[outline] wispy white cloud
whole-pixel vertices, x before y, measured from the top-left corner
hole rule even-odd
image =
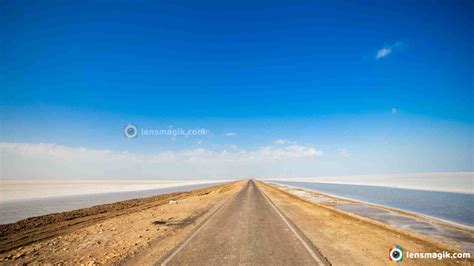
[[[318,150],[312,146],[292,145],[279,148],[271,146],[262,147],[256,150],[243,153],[241,159],[246,159],[262,161],[273,160],[281,160],[303,158],[314,157],[318,157],[323,155],[322,151]]]
[[[390,48],[383,48],[379,50],[378,50],[376,55],[376,59],[377,59],[388,56],[388,55],[392,53],[392,49]]]
[[[234,132],[228,132],[223,135],[229,137],[235,136],[238,134]]]
[[[0,149],[3,165],[1,178],[93,178],[104,179],[123,178],[127,179],[170,178],[201,178],[215,175],[216,178],[231,177],[245,177],[245,169],[264,169],[277,162],[284,162],[288,160],[313,159],[320,157],[324,153],[314,147],[309,145],[264,146],[251,150],[238,149],[235,145],[228,150],[210,150],[202,148],[177,151],[165,151],[152,154],[145,154],[71,147],[53,144],[0,143]]]
[[[297,142],[296,141],[292,141],[287,139],[278,139],[273,143],[280,145],[284,145],[297,144]]]
[[[347,149],[341,148],[340,148],[336,150],[336,152],[339,156],[344,157],[350,157],[350,153]]]
[[[384,46],[383,48],[378,50],[375,56],[375,59],[378,59],[389,56],[393,51],[401,48],[405,46],[404,45],[402,42],[396,42],[392,44]]]

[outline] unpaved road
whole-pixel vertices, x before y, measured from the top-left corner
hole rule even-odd
[[[205,222],[184,242],[162,259],[159,263],[170,265],[234,265],[239,264],[264,265],[322,265],[327,264],[324,258],[311,244],[273,204],[257,187],[253,181],[249,181],[243,189]]]

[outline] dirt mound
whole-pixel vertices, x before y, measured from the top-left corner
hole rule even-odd
[[[69,232],[109,218],[154,207],[163,204],[167,204],[169,200],[178,200],[189,196],[196,195],[207,194],[213,191],[225,191],[234,183],[214,186],[207,188],[190,191],[172,193],[143,198],[127,200],[114,203],[101,205],[70,211],[28,218],[14,223],[0,225],[0,253],[10,250],[16,247]]]
[[[163,195],[148,197],[149,198],[134,199],[108,204],[100,205],[76,210],[33,217],[21,220],[15,223],[0,225],[0,237],[3,237],[7,235],[21,231],[32,229],[49,224],[67,221],[87,216],[105,213],[112,211],[118,211],[157,201],[175,196],[186,194],[187,193],[172,193]]]

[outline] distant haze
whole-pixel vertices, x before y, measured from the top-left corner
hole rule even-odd
[[[389,175],[385,174],[377,175],[355,176],[310,177],[300,178],[291,178],[277,179],[279,180],[313,182],[343,184],[366,185],[389,187],[414,189],[465,193],[474,194],[474,172],[462,172],[460,173],[427,173],[405,174],[395,174]]]
[[[142,191],[185,186],[189,185],[206,184],[220,182],[226,182],[231,180],[182,180],[178,181],[174,180],[0,180],[0,203],[22,200],[67,196],[78,195],[133,191]]]
[[[147,180],[226,179],[262,178],[274,179],[279,177],[293,180],[335,183],[371,185],[473,193],[473,172],[442,172],[438,173],[404,174],[346,175],[336,173],[347,165],[330,165],[336,174],[327,174],[324,168],[325,153],[310,145],[301,145],[281,142],[272,146],[265,146],[251,150],[245,150],[236,148],[228,150],[214,151],[203,149],[191,149],[179,151],[164,151],[151,154],[120,152],[108,150],[98,150],[83,148],[76,148],[52,144],[0,143],[2,165],[0,179],[44,179],[75,180],[79,179],[102,180]]]

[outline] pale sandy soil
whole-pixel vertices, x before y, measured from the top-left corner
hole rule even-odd
[[[395,245],[400,245],[406,250],[412,252],[437,252],[441,251],[460,252],[456,247],[442,243],[434,239],[412,233],[382,224],[376,221],[346,213],[333,208],[327,205],[332,203],[324,202],[320,203],[310,202],[304,199],[283,191],[265,183],[259,182],[261,188],[287,217],[308,237],[324,256],[334,265],[393,265],[394,262],[388,260],[388,250]],[[421,260],[407,259],[408,265],[473,265],[474,260]]]
[[[7,265],[21,265],[25,263],[36,265],[88,265],[125,263],[132,260],[136,266],[142,258],[149,263],[153,263],[158,258],[164,255],[175,246],[204,218],[243,186],[244,182],[239,182],[228,185],[224,185],[198,190],[198,193],[191,193],[178,200],[178,204],[169,204],[167,199],[161,204],[122,215],[115,216],[111,213],[110,218],[104,219],[83,228],[78,228],[60,235],[40,241],[0,254],[0,263]],[[152,250],[153,257],[147,255],[147,250]]]
[[[242,188],[246,181],[232,183],[188,192],[178,193],[145,199],[127,201],[29,220],[9,226],[0,226],[0,265],[21,265],[25,263],[35,265],[150,265],[158,261],[184,241],[198,225],[205,221],[211,214]],[[430,238],[391,227],[372,220],[343,212],[332,207],[330,202],[312,202],[258,181],[259,186],[288,218],[295,224],[333,265],[394,265],[388,258],[388,249],[397,244],[412,252],[438,252],[443,250],[457,252],[455,247]],[[410,260],[406,265],[448,265],[452,264],[473,265],[474,261],[461,260]],[[169,200],[177,200],[179,204],[169,204]]]

